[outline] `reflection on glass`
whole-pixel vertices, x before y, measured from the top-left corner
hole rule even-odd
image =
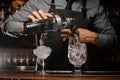
[[[27,56],[26,59],[26,64],[29,65],[29,56]]]

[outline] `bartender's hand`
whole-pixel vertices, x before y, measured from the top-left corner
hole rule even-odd
[[[81,28],[80,28],[78,29],[77,29],[76,33],[78,36],[80,42],[83,43],[91,43],[95,44],[98,40],[99,39],[98,34],[89,30]],[[61,36],[64,40],[64,38],[68,38],[72,36],[68,34],[62,34]],[[65,31],[67,33],[68,32],[69,34],[69,29],[65,29],[61,31],[64,33]]]
[[[46,19],[53,17],[53,15],[49,13],[46,13],[41,10],[37,11],[34,11],[30,14],[32,15],[28,15],[28,19],[32,20],[30,21],[35,21],[39,20]],[[20,32],[24,32],[24,28],[22,24],[20,31]]]
[[[28,15],[28,18],[33,21],[39,20],[46,19],[53,17],[52,14],[43,12],[44,11],[40,10],[37,12],[38,11],[33,11],[31,15]]]

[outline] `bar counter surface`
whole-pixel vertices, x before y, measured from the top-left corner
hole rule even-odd
[[[80,75],[76,74],[78,75],[72,74],[68,74],[66,73],[62,74],[64,73],[60,74],[56,73],[57,74],[53,73],[48,73],[44,75],[43,73],[42,76],[40,72],[30,72],[32,71],[28,72],[30,71],[24,72],[26,71],[15,72],[17,71],[13,72],[9,72],[5,71],[7,72],[0,72],[0,80],[3,79],[19,80],[120,80],[120,74],[119,74],[120,72],[116,71],[118,72],[114,71],[116,72],[112,71],[113,72],[105,71],[87,71]]]

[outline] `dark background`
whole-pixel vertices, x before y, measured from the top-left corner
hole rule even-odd
[[[32,51],[35,47],[36,49],[36,40],[35,36],[23,37],[25,36],[18,38],[12,38],[3,34],[0,31],[0,65],[3,66],[9,65],[9,66],[13,65],[18,66],[33,66],[36,64],[32,64],[36,61],[33,60],[31,63],[31,60],[34,59],[35,59],[34,54],[33,56]],[[117,46],[112,48],[113,49],[107,50],[104,54],[100,55],[101,54],[97,55],[94,52],[93,54],[91,53],[93,61],[95,64],[91,64],[87,65],[88,69],[91,67],[90,70],[105,70],[120,71],[120,39],[120,0],[100,0],[101,4],[104,8],[104,10],[110,21],[115,30],[116,30],[118,38],[118,44]],[[16,0],[0,0],[0,13],[3,9],[4,13],[4,19],[1,19],[1,13],[0,15],[0,19],[1,23],[8,18],[8,16],[13,14],[16,10],[20,9],[21,5],[16,5],[16,7],[13,7],[12,2]],[[17,63],[10,59],[18,57]],[[21,64],[20,62],[20,58],[25,59]],[[26,62],[28,58],[29,56],[29,61],[27,62],[30,62],[29,64]],[[103,64],[100,66],[98,66],[98,65],[102,63]],[[28,0],[22,0],[25,2]],[[9,62],[9,58],[10,60],[12,62]],[[1,68],[3,69],[2,66]],[[102,66],[102,69],[101,67]]]

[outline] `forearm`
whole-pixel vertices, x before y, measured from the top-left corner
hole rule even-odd
[[[6,34],[11,36],[12,37],[17,37],[21,35],[22,35],[21,25],[23,25],[23,23],[19,22],[12,21],[12,19],[8,19],[10,20],[5,21],[3,25],[1,26],[3,26],[2,31]]]
[[[22,26],[24,23],[25,22],[29,21],[28,16],[29,15],[34,11],[38,10],[37,9],[36,6],[33,5],[38,4],[38,1],[36,0],[31,0],[27,2],[24,6],[25,7],[20,8],[22,9],[18,11],[18,12],[11,16],[6,20],[2,26],[2,29],[4,33],[13,37],[16,36],[14,37],[18,37],[24,34],[21,34],[25,31],[24,30]]]
[[[96,43],[96,45],[100,48],[108,48],[116,46],[117,42],[117,36],[115,35],[111,35],[103,34],[99,34],[99,38]]]
[[[95,44],[100,48],[105,48],[103,49],[107,48],[112,47],[115,45],[116,45],[117,39],[117,37],[114,31],[112,32],[111,30],[111,33],[106,34],[108,33],[101,34],[103,33],[98,33],[85,29],[79,28],[77,31],[77,33],[79,37],[79,41],[83,43],[88,43]],[[110,32],[110,30],[107,31]]]
[[[117,37],[116,32],[110,22],[106,15],[103,11],[103,7],[101,6],[100,5],[96,14],[97,16],[96,15],[94,25],[94,29],[99,35],[97,36],[99,36],[98,40],[96,44],[97,46],[103,49],[110,48],[116,46],[117,42]]]

